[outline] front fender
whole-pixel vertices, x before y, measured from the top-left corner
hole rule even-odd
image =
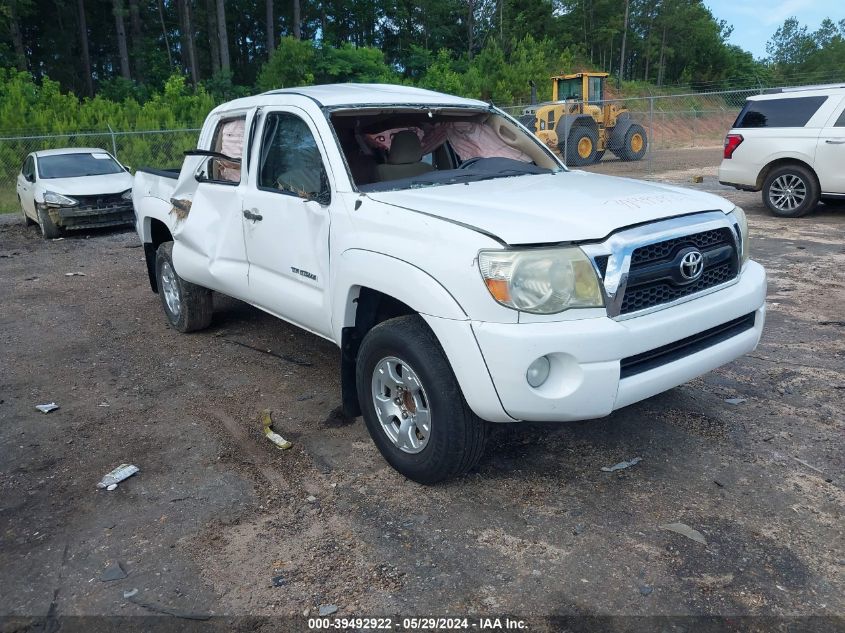
[[[455,320],[468,320],[467,314],[447,289],[428,273],[414,265],[395,257],[363,249],[349,249],[342,253],[332,265],[333,277],[332,326],[336,341],[341,341],[342,328],[354,325],[356,308],[355,301],[362,287],[371,288],[404,303],[420,314]]]
[[[332,324],[335,341],[341,341],[343,328],[355,326],[356,300],[363,286],[380,292],[402,302],[421,315],[436,336],[449,362],[468,405],[482,419],[497,422],[512,422],[512,418],[504,411],[470,325],[469,318],[454,296],[433,277],[419,267],[395,257],[363,249],[350,249],[342,253],[332,265],[337,272],[333,279],[333,311]]]

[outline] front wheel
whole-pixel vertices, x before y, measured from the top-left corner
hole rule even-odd
[[[591,127],[581,126],[574,126],[570,132],[567,143],[566,150],[566,155],[567,165],[576,166],[584,166],[589,165],[595,162],[598,149],[598,131]]]
[[[210,290],[186,281],[177,275],[173,266],[172,257],[173,242],[166,242],[157,248],[156,257],[156,274],[158,293],[166,316],[170,324],[178,331],[184,333],[205,329],[210,324],[212,316],[212,294]]]
[[[793,218],[804,216],[813,210],[817,206],[820,196],[819,187],[813,174],[805,168],[799,165],[790,165],[773,170],[765,179],[762,190],[763,201],[767,208],[775,215],[780,217]]]
[[[477,417],[468,406],[446,357],[433,333],[418,314],[391,319],[376,326],[366,335],[359,351],[356,368],[357,389],[365,423],[374,442],[388,463],[401,474],[419,483],[432,484],[464,474],[477,464],[482,455],[487,438],[488,424]]]
[[[46,209],[38,208],[37,213],[39,226],[44,239],[56,239],[60,237],[61,231],[51,218],[49,213]]]

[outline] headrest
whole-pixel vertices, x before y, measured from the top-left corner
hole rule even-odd
[[[419,138],[415,132],[411,130],[402,130],[393,136],[387,159],[387,163],[392,164],[408,164],[420,162],[422,158],[422,150]]]

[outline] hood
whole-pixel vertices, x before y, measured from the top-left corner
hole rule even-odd
[[[68,196],[79,195],[92,195],[120,193],[132,187],[133,178],[130,173],[122,172],[120,173],[95,176],[88,176],[69,178],[41,179],[38,184],[43,191],[50,191]]]
[[[692,190],[649,182],[607,176],[580,171],[543,175],[531,175],[451,185],[396,191],[367,193],[368,197],[380,202],[456,222],[491,235],[510,245],[573,242],[602,239],[619,228],[696,212],[719,210],[728,213],[735,205],[721,197]]]

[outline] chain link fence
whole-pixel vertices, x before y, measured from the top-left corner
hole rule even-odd
[[[143,166],[152,166],[158,168],[178,168],[182,165],[183,152],[196,147],[199,132],[199,128],[170,130],[82,132],[58,135],[0,135],[0,213],[19,210],[16,189],[16,180],[24,160],[29,153],[41,150],[67,148],[98,148],[110,152],[123,164],[132,169]]]
[[[572,160],[575,153],[568,145],[573,134],[562,135],[555,150],[569,166],[620,176],[683,182],[699,177],[715,176],[721,159],[723,140],[748,96],[760,93],[758,89],[606,100],[602,103],[626,109],[632,120],[642,126],[645,133],[645,152],[641,159],[631,160],[616,148],[611,147],[590,164],[584,165],[582,160]],[[181,164],[184,151],[196,147],[199,129],[179,129],[151,131],[120,131],[82,132],[58,135],[0,135],[0,213],[18,210],[15,184],[23,161],[30,152],[46,149],[73,147],[94,147],[108,150],[129,167],[151,166],[162,168],[178,168]],[[539,106],[526,104],[504,108],[512,115],[526,122]],[[567,107],[580,106],[580,102],[566,101]]]
[[[609,147],[603,154],[600,141],[594,159],[578,157],[577,148],[571,147],[570,142],[577,143],[578,131],[573,128],[565,135],[558,126],[559,122],[542,121],[538,128],[559,129],[556,151],[568,166],[620,176],[681,182],[700,177],[716,176],[721,157],[724,138],[749,96],[760,93],[759,89],[742,90],[604,100],[600,105],[613,105],[628,112],[633,122],[641,125],[645,133],[645,153],[640,159],[632,160],[619,148]],[[513,106],[505,109],[508,113],[528,123],[540,105]],[[579,111],[584,103],[576,101],[566,101],[567,108]]]

